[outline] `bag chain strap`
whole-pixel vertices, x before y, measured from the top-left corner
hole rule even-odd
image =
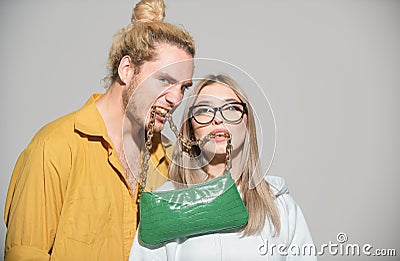
[[[143,162],[141,172],[141,182],[139,182],[140,190],[144,190],[145,186],[146,186],[147,176],[149,166],[148,164],[150,157],[150,153],[152,146],[152,140],[155,122],[155,115],[156,113],[154,108],[153,107],[150,113],[150,120],[148,125],[148,129],[146,133],[145,146],[145,150],[143,154]],[[140,194],[139,197],[137,198],[140,198]]]
[[[173,121],[172,116],[169,112],[164,116],[168,121],[171,129],[178,140],[186,150],[190,151],[192,146],[202,146],[208,141],[218,136],[223,136],[227,138],[226,155],[225,169],[228,171],[231,169],[232,165],[231,157],[232,149],[232,135],[229,133],[225,133],[222,135],[208,134],[202,138],[198,140],[191,140],[184,138],[178,130],[176,126]],[[140,190],[144,190],[146,186],[147,177],[149,165],[148,164],[150,157],[150,153],[152,146],[152,138],[154,133],[155,117],[156,112],[154,106],[150,113],[150,120],[148,125],[148,129],[146,135],[145,150],[143,154],[143,162],[141,172],[141,180],[139,184]]]

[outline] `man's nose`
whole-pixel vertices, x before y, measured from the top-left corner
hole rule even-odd
[[[179,104],[182,100],[184,95],[182,90],[180,86],[178,84],[174,86],[171,86],[167,92],[165,97],[167,102],[172,106],[175,106]]]

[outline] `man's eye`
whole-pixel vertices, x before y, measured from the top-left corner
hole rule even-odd
[[[165,84],[169,83],[169,81],[165,78],[159,78],[159,81]]]
[[[183,85],[181,88],[181,90],[185,91],[190,89],[191,86],[187,85]]]

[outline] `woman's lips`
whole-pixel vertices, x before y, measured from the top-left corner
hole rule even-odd
[[[224,136],[217,136],[213,139],[217,142],[225,141],[226,139],[226,137]]]
[[[211,135],[214,135],[214,139],[216,142],[225,141],[227,139],[226,135],[230,133],[225,129],[217,129],[210,132]]]

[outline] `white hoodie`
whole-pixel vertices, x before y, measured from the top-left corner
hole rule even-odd
[[[278,236],[273,237],[270,223],[267,219],[261,233],[257,235],[243,237],[241,232],[217,233],[187,238],[180,238],[175,241],[154,249],[151,249],[139,243],[137,233],[133,243],[129,261],[146,260],[190,261],[203,260],[279,260],[317,260],[314,249],[312,239],[302,212],[299,206],[289,194],[283,178],[272,176],[267,176],[266,179],[270,186],[271,191],[276,197],[276,203],[280,218],[281,226],[280,232]],[[172,189],[172,183],[168,182],[161,187]]]

